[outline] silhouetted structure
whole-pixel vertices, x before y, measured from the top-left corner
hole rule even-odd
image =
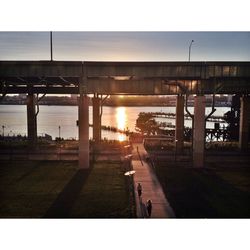
[[[238,94],[234,96],[233,96],[232,100],[231,111],[229,111],[224,115],[225,119],[228,124],[227,131],[228,129],[229,140],[235,140],[235,141],[239,140],[239,131],[240,113],[240,95]]]

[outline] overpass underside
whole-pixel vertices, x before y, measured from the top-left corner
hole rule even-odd
[[[64,62],[44,61],[26,62],[0,61],[0,73],[1,93],[27,93],[31,91],[35,93],[60,94],[80,94],[80,85],[84,85],[84,93],[89,94],[96,93],[114,95],[118,94],[137,95],[176,95],[185,93],[194,94],[223,94],[250,93],[250,62],[145,62]]]
[[[79,94],[79,163],[80,167],[89,167],[89,156],[88,111],[89,99],[86,94],[94,94],[94,117],[96,117],[93,122],[95,134],[93,136],[96,141],[100,140],[100,106],[101,101],[97,98],[102,95],[177,95],[177,107],[176,146],[181,152],[183,145],[183,126],[184,119],[182,119],[184,106],[183,96],[196,95],[195,102],[193,122],[194,135],[193,142],[193,158],[195,167],[199,167],[203,165],[204,156],[205,100],[204,95],[217,94],[238,94],[242,95],[242,101],[240,133],[240,146],[243,150],[249,142],[244,139],[248,132],[249,120],[250,68],[250,62],[79,62],[45,61],[0,61],[0,92],[3,98],[5,94],[12,94],[27,93],[28,135],[30,141],[34,143],[36,139],[36,116],[34,107],[34,94]]]

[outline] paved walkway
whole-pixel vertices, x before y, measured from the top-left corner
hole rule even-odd
[[[175,216],[174,212],[170,206],[165,196],[161,186],[155,174],[152,169],[151,163],[148,164],[145,160],[145,156],[147,153],[142,143],[133,143],[132,160],[132,167],[136,172],[134,175],[134,185],[136,204],[136,210],[138,218],[144,218],[148,217],[147,214],[145,205],[147,200],[151,198],[152,204],[152,211],[151,218],[174,218]],[[141,182],[142,188],[142,197],[139,199],[137,192],[137,184]]]

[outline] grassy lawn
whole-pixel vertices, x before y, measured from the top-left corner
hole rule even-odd
[[[249,203],[250,197],[250,168],[230,168],[202,169],[195,169],[176,167],[157,166],[156,171],[160,180],[163,185],[166,196],[175,212],[177,218],[250,218],[250,207]]]
[[[41,162],[23,161],[5,162],[1,161],[0,174],[0,193],[1,197],[0,206],[0,217],[5,218],[10,218],[14,217],[21,218],[33,218],[42,217],[64,187],[75,173],[77,169],[77,164],[70,162],[58,163],[52,162]]]
[[[79,172],[78,167],[76,162],[22,161],[9,162],[5,161],[0,161],[0,218],[36,218],[47,217],[49,211],[49,217],[56,218],[66,214],[65,218],[68,217],[91,218],[130,217],[134,215],[129,206],[129,196],[125,178],[119,164],[96,164],[91,170]]]
[[[129,196],[126,178],[120,168],[119,164],[109,163],[96,163],[89,176],[85,184],[80,192],[79,197],[75,203],[71,212],[71,217],[100,218],[124,218],[135,217],[135,211],[131,211],[129,204]]]

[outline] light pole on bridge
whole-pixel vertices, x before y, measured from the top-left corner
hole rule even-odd
[[[190,58],[191,50],[192,42],[193,44],[194,40],[192,40],[189,46],[189,61],[190,63]]]
[[[51,61],[53,61],[53,49],[52,36],[52,30],[50,33],[50,50],[51,54],[50,52],[51,57]]]
[[[58,126],[59,132],[59,141],[61,138],[61,126]]]

